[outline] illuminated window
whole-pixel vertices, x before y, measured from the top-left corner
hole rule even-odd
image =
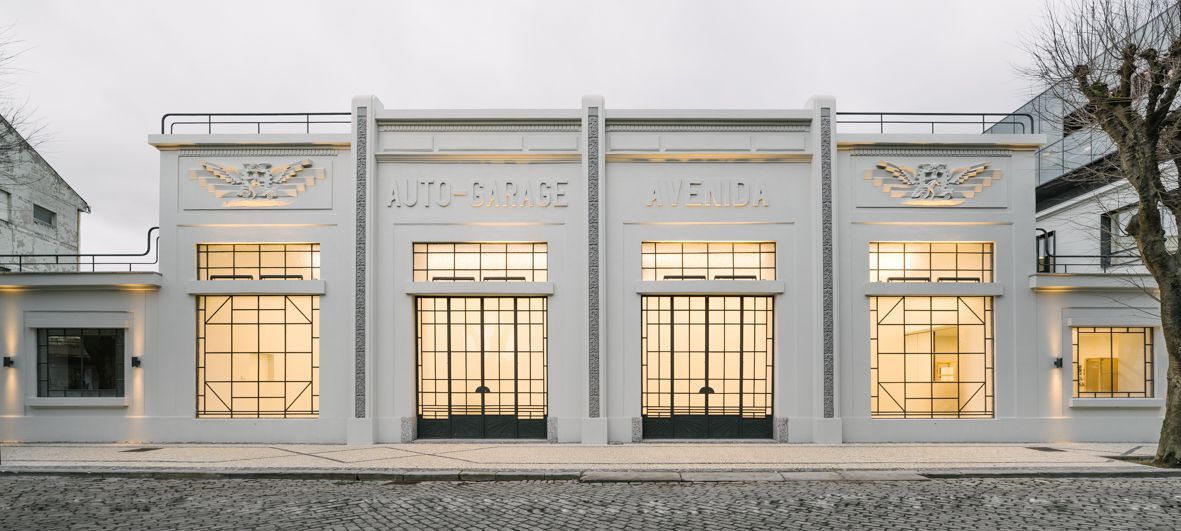
[[[124,329],[99,329],[85,328],[81,329],[37,329],[38,363],[38,397],[124,397]]]
[[[413,269],[415,282],[442,281],[507,281],[546,282],[548,278],[548,261],[547,244],[538,242],[502,242],[498,243],[414,243],[413,248]]]
[[[685,280],[774,280],[776,261],[774,242],[643,242],[641,250],[642,279],[646,281]]]
[[[316,243],[278,243],[246,244],[237,243],[233,244],[197,244],[197,280],[306,280],[319,279],[320,269],[320,246]]]
[[[768,438],[772,436],[773,312],[773,298],[766,296],[643,296],[641,302],[641,364],[643,432],[645,438]]]
[[[542,297],[419,297],[417,302],[418,390],[418,434],[419,438],[481,437],[492,438],[545,437],[547,409],[546,380],[546,299]]]
[[[1148,398],[1153,396],[1152,328],[1138,327],[1084,327],[1072,329],[1074,397],[1087,398]]]
[[[283,418],[316,417],[319,412],[319,296],[258,296],[235,295],[231,296],[197,296],[197,416],[203,418]]]
[[[993,244],[977,242],[869,242],[870,282],[993,282]]]
[[[931,297],[907,296],[903,297],[870,297],[871,337],[871,415],[875,418],[988,418],[994,414],[992,297]]]

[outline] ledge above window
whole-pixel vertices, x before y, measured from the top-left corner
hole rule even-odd
[[[1069,403],[1070,408],[1119,409],[1159,409],[1164,407],[1164,398],[1072,398]]]
[[[760,280],[684,280],[682,281],[640,281],[635,283],[635,293],[646,295],[768,295],[781,294],[785,292],[785,285],[784,281]]]
[[[1003,296],[1003,285],[998,283],[941,282],[866,282],[864,287],[866,296]]]
[[[127,397],[27,397],[25,401],[26,406],[34,408],[124,408],[128,407],[129,402]]]
[[[445,296],[456,295],[488,296],[501,295],[540,295],[544,296],[553,295],[554,291],[554,284],[550,282],[412,282],[406,292],[407,295],[422,295],[426,296],[437,295]]]
[[[189,281],[186,285],[186,293],[193,295],[324,295],[326,287],[324,280],[211,280],[209,281]]]

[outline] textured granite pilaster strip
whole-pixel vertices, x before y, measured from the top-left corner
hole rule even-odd
[[[405,443],[413,442],[416,438],[417,424],[417,418],[413,417],[402,417],[400,425],[400,442]]]
[[[642,417],[631,417],[631,442],[638,443],[642,441],[642,435],[643,431],[642,424]]]
[[[356,238],[355,258],[356,262],[355,294],[355,418],[365,418],[366,406],[366,296],[367,196],[367,107],[358,107],[356,115],[357,134],[356,145]]]
[[[599,107],[589,107],[587,118],[587,151],[588,155],[587,182],[588,236],[588,338],[589,410],[588,415],[591,419],[600,417],[600,327],[599,272],[600,212],[599,195],[600,191],[599,146]]]
[[[832,190],[832,108],[821,108],[821,133],[820,137],[821,149],[822,269],[823,329],[823,387],[824,391],[823,418],[834,418],[834,312],[833,229]]]
[[[784,417],[774,417],[774,437],[777,442],[789,442],[788,431],[788,418]]]
[[[551,415],[547,417],[546,422],[547,442],[554,443],[558,443],[558,419]]]

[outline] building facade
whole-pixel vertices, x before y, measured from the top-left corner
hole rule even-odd
[[[21,255],[28,262],[45,262],[47,258],[29,255],[53,255],[77,253],[79,249],[79,214],[90,211],[87,203],[36,151],[7,121],[0,117],[0,255]],[[0,272],[19,268],[19,264],[9,264],[7,259],[0,259]],[[57,269],[72,270],[70,265],[62,265]]]
[[[168,129],[148,140],[161,151],[159,271],[50,274],[27,270],[0,276],[0,320],[9,364],[0,375],[0,440],[383,443],[430,439],[533,439],[594,444],[669,439],[765,439],[783,442],[1153,440],[1160,430],[1165,356],[1149,302],[1152,285],[1131,286],[1108,272],[1059,272],[1034,239],[1075,214],[1038,211],[1035,190],[1043,135],[1013,132],[900,133],[839,131],[835,99],[816,96],[802,109],[755,111],[614,110],[596,96],[565,110],[439,111],[387,109],[374,97],[357,97],[346,119],[349,132],[316,133],[308,115],[297,132],[216,132],[211,116],[196,135]]]

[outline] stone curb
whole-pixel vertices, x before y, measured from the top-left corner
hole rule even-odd
[[[101,479],[118,478],[206,480],[211,479],[273,479],[363,481],[382,481],[398,484],[412,484],[424,482],[577,481],[588,483],[655,483],[838,481],[920,481],[946,479],[989,478],[1164,478],[1181,477],[1181,471],[1143,467],[1143,469],[1015,469],[902,470],[754,471],[707,470],[681,471],[591,470],[584,471],[526,470],[416,470],[242,469],[180,469],[18,468],[0,469],[0,478],[14,476],[59,476]]]

